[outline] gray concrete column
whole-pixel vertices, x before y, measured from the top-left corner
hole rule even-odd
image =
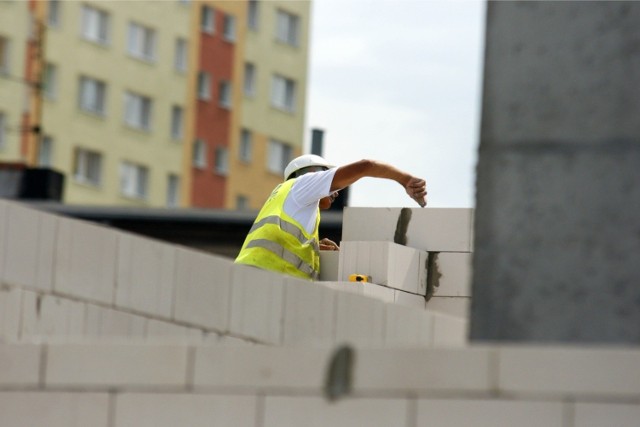
[[[478,163],[471,340],[479,341],[640,343],[640,2],[554,2],[492,2],[488,4],[480,151]]]

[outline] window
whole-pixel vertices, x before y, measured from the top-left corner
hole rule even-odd
[[[84,76],[80,78],[80,99],[79,103],[82,110],[95,114],[104,115],[105,111],[106,86],[104,82],[88,77]]]
[[[148,61],[155,61],[156,32],[152,29],[136,23],[132,22],[129,25],[128,40],[127,49],[128,53],[134,57]]]
[[[169,174],[167,183],[166,206],[170,208],[174,208],[179,206],[180,200],[180,180],[179,176],[173,174]]]
[[[120,172],[120,191],[123,196],[138,199],[144,199],[147,197],[148,189],[148,169],[143,166],[125,161],[121,163]]]
[[[215,151],[215,165],[214,169],[216,173],[223,175],[227,175],[228,171],[228,150],[226,147],[218,146]]]
[[[108,13],[87,5],[83,5],[82,10],[81,33],[83,38],[90,41],[105,45],[109,42],[109,22],[110,18]]]
[[[213,34],[215,30],[215,16],[214,9],[208,6],[202,6],[201,25],[201,30],[206,33]]]
[[[6,146],[7,141],[6,132],[6,124],[7,120],[6,118],[6,114],[2,112],[0,112],[0,150],[4,149]]]
[[[276,39],[281,42],[294,46],[298,46],[299,30],[299,19],[297,16],[281,10],[277,10]]]
[[[244,94],[247,96],[252,97],[255,95],[256,77],[256,69],[254,64],[247,62],[244,68]]]
[[[8,74],[10,71],[10,41],[6,37],[0,36],[0,73]]]
[[[283,173],[286,166],[292,159],[292,150],[290,146],[282,142],[274,140],[270,140],[269,143],[268,148],[267,169],[271,172],[279,174]]]
[[[127,125],[144,130],[150,130],[151,124],[152,102],[150,98],[142,95],[136,94],[132,92],[125,92],[125,116],[124,120]]]
[[[211,75],[207,72],[201,71],[198,75],[198,98],[201,100],[209,100],[211,97]]]
[[[230,15],[225,14],[223,24],[223,35],[226,41],[235,41],[236,35],[235,37],[236,28],[235,21],[235,17]]]
[[[48,5],[48,25],[52,27],[58,27],[60,24],[60,10],[61,4],[60,0],[49,0]]]
[[[219,86],[219,104],[223,107],[229,109],[232,105],[232,87],[230,82],[226,81],[220,81]]]
[[[248,6],[247,23],[248,27],[253,30],[258,30],[259,14],[259,9],[258,0],[249,0]]]
[[[236,209],[241,210],[245,210],[249,209],[249,200],[247,196],[241,195],[237,195],[236,200]]]
[[[246,129],[242,129],[241,134],[239,149],[239,156],[240,160],[247,163],[251,162],[252,158],[252,132]]]
[[[53,146],[54,145],[53,138],[45,135],[41,139],[39,148],[38,153],[38,165],[41,166],[48,167],[52,166],[52,162]]]
[[[295,102],[295,83],[293,80],[274,74],[272,82],[272,94],[271,101],[273,106],[280,109],[290,112],[294,112]]]
[[[182,139],[183,135],[184,125],[184,110],[182,107],[174,105],[171,112],[171,137],[177,140]]]
[[[177,38],[175,46],[175,60],[174,65],[176,70],[180,72],[187,72],[187,57],[188,53],[187,46],[187,41],[181,38]]]
[[[193,166],[200,169],[205,169],[207,166],[207,148],[205,142],[199,139],[195,141],[193,151]]]
[[[77,182],[94,186],[99,186],[101,181],[102,155],[96,152],[84,149],[78,148],[75,153],[74,170],[74,178]]]
[[[49,99],[55,99],[57,91],[57,68],[54,64],[48,63],[45,66],[43,80],[43,89],[45,97]]]

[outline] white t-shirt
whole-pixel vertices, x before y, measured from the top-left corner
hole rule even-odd
[[[317,217],[317,211],[319,200],[331,194],[330,187],[337,169],[336,167],[325,171],[307,173],[296,179],[285,201],[283,208],[285,212],[305,228],[308,233],[313,233]]]

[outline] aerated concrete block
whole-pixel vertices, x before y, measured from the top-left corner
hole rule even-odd
[[[360,282],[336,281],[328,281],[326,282],[317,282],[316,284],[327,288],[342,292],[347,292],[362,295],[364,291],[364,283]]]
[[[409,403],[408,399],[402,398],[369,398],[347,399],[342,400],[336,404],[323,397],[309,396],[267,396],[264,405],[264,427],[297,427],[305,425],[318,426],[346,427],[359,426],[375,427],[404,426],[408,425]]]
[[[0,287],[0,341],[13,342],[18,341],[20,334],[20,327],[21,313],[23,290],[20,288]]]
[[[338,280],[338,276],[340,253],[339,251],[320,251],[320,268],[319,281],[334,281]]]
[[[284,313],[283,341],[285,345],[297,344],[323,344],[328,345],[332,344],[334,339],[335,307],[336,292],[331,289],[307,281],[290,278],[286,279]]]
[[[433,344],[436,346],[465,346],[468,342],[468,321],[469,320],[441,313],[434,312],[434,327]]]
[[[412,346],[426,346],[431,345],[433,340],[434,319],[434,315],[422,309],[391,304],[386,304],[385,335],[385,346],[389,347]]]
[[[394,348],[357,350],[353,376],[353,393],[358,394],[372,392],[381,392],[388,393],[398,392],[407,393],[410,389],[411,393],[452,392],[467,394],[471,392],[488,393],[493,390],[494,382],[492,375],[492,350],[485,348],[421,348]]]
[[[362,287],[362,295],[390,304],[395,302],[395,294],[397,291],[395,289],[379,285],[372,283],[364,283]]]
[[[472,252],[473,244],[473,229],[474,213],[473,209],[459,208],[376,208],[348,207],[344,209],[342,241],[384,241],[393,242],[424,251],[445,252]]]
[[[640,404],[626,403],[585,403],[577,402],[575,405],[575,418],[574,427],[596,427],[608,425],[614,425],[618,427],[636,427],[640,418]]]
[[[359,295],[350,293],[339,293],[337,299],[336,336],[335,340],[337,344],[348,343],[360,346],[380,346],[384,344],[385,322],[385,304],[374,299]]]
[[[176,394],[172,393],[123,393],[115,395],[115,425],[119,427],[151,427],[174,426],[204,427],[217,426],[250,427],[256,427],[257,396],[206,395],[187,393]]]
[[[182,345],[120,344],[86,343],[88,344],[49,344],[47,350],[45,387],[53,387],[71,385],[75,387],[82,386],[107,387],[129,386],[138,387],[186,387],[188,346]]]
[[[54,288],[57,292],[75,297],[108,304],[113,304],[115,295],[116,262],[117,254],[117,239],[118,233],[114,230],[77,220],[65,218],[58,218],[58,236],[56,244],[56,250],[54,279]]]
[[[193,372],[194,387],[198,392],[211,388],[217,389],[224,388],[230,388],[253,392],[278,389],[299,390],[318,390],[323,386],[326,374],[326,365],[331,353],[331,347],[313,348],[309,346],[281,347],[257,345],[251,347],[243,346],[196,346],[194,374]]]
[[[138,338],[143,339],[145,336],[147,318],[137,315],[108,308],[87,304],[85,334],[88,337],[113,338]]]
[[[0,200],[0,284],[4,283],[4,265],[5,261],[6,253],[7,230],[6,225],[8,221],[8,213],[9,203],[1,199]]]
[[[499,348],[498,386],[500,391],[510,395],[541,394],[555,395],[559,398],[578,395],[588,397],[607,396],[622,399],[636,399],[640,394],[640,383],[638,374],[640,370],[640,351],[636,348],[576,347],[540,346],[536,347],[518,346]]]
[[[5,215],[6,229],[4,235],[5,249],[4,253],[5,257],[2,278],[5,283],[48,291],[52,290],[53,284],[52,276],[53,272],[54,250],[57,220],[55,216],[24,207],[15,203],[5,205]]]
[[[426,302],[426,309],[433,312],[437,312],[461,318],[469,319],[470,313],[471,298],[467,297],[444,297],[434,296]]]
[[[228,329],[229,304],[231,281],[231,273],[233,264],[231,260],[187,249],[179,248],[177,252],[177,257],[174,314],[175,320],[214,329],[221,332]]]
[[[175,282],[176,250],[173,246],[156,241],[124,233],[119,233],[118,248],[116,306],[167,318],[171,316]]]
[[[427,272],[428,256],[427,252],[418,250],[390,242],[382,242],[364,241],[360,242],[350,241],[343,241],[341,246],[340,255],[339,280],[348,281],[351,274],[361,274],[369,276],[372,283],[406,291],[415,294],[425,294],[427,285]]]
[[[0,392],[0,425],[13,427],[32,426],[62,427],[77,426],[110,427],[109,416],[110,405],[109,393],[105,393],[45,391],[36,391],[12,391]]]
[[[255,339],[263,343],[276,344],[282,344],[282,327],[284,302],[285,276],[280,274],[245,265],[233,264],[231,295],[231,308],[229,328],[230,333],[239,336]],[[311,280],[308,285],[313,286]]]
[[[543,402],[488,399],[484,400],[474,399],[419,399],[418,406],[417,427],[426,427],[436,425],[451,427],[466,427],[470,426],[479,427],[509,426],[528,427],[564,427],[565,410],[563,402]]]
[[[70,339],[82,337],[84,333],[86,304],[82,302],[49,295],[44,295],[25,290],[23,294],[22,309],[22,322],[21,335],[22,339],[32,339],[45,337]]]
[[[36,386],[39,384],[40,360],[42,349],[40,345],[26,344],[0,344],[0,387],[15,386],[15,385],[24,386]]]
[[[337,282],[316,282],[324,287],[327,287],[339,291],[369,297],[373,299],[387,303],[395,303],[395,295],[397,291],[395,289],[372,283],[344,281],[339,281]]]
[[[146,340],[152,342],[174,342],[199,343],[203,341],[203,333],[201,329],[191,328],[173,323],[154,319],[148,319],[146,327]]]
[[[455,253],[441,252],[432,254],[432,260],[429,265],[432,270],[430,274],[432,280],[430,285],[433,289],[433,295],[440,296],[467,297],[471,297],[472,258],[472,253]]]
[[[396,304],[423,309],[425,308],[425,297],[421,295],[415,295],[407,292],[396,290],[395,293],[395,297],[394,301]]]

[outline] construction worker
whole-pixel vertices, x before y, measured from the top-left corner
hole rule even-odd
[[[284,181],[275,188],[262,208],[250,230],[235,262],[312,280],[317,279],[319,272],[319,250],[339,250],[338,244],[328,239],[319,240],[320,209],[328,209],[337,196],[338,191],[365,177],[383,178],[393,180],[401,184],[409,196],[422,206],[426,205],[426,185],[424,180],[413,176],[387,164],[371,160],[362,160],[339,167],[332,166],[323,158],[317,155],[307,154],[293,159],[286,167],[284,173]]]

